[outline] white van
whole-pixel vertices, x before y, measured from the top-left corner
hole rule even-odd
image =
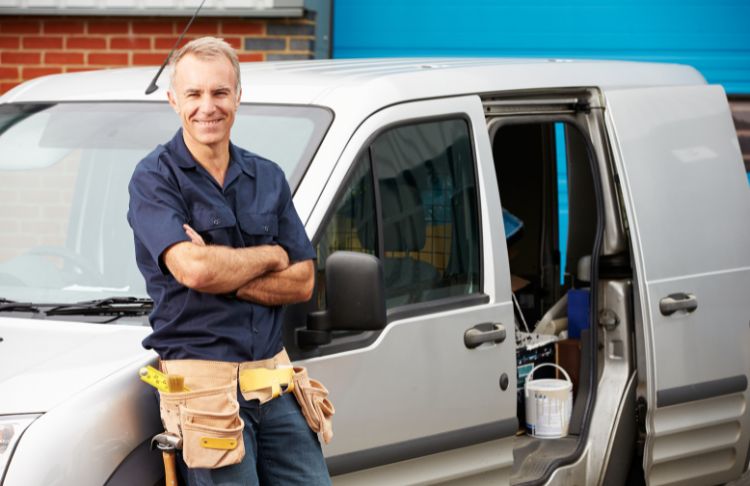
[[[236,144],[278,162],[288,176],[297,210],[318,252],[316,290],[311,302],[286,309],[284,342],[293,359],[329,388],[336,410],[333,442],[323,449],[335,484],[425,484],[429,483],[555,485],[710,485],[735,480],[747,469],[750,440],[750,297],[750,192],[724,91],[685,66],[619,62],[480,59],[290,61],[242,65],[243,99],[231,137]],[[157,357],[142,349],[151,305],[135,263],[132,235],[126,221],[127,184],[136,162],[175,133],[180,123],[166,102],[164,77],[157,93],[143,94],[156,69],[142,68],[49,76],[25,83],[0,98],[0,436],[0,480],[5,486],[54,485],[152,485],[163,475],[160,454],[148,450],[151,437],[161,431],[155,393],[138,379],[138,369]],[[546,439],[530,435],[524,385],[545,375],[527,373],[541,363],[558,363],[575,383],[571,412]],[[553,423],[541,408],[535,420]]]

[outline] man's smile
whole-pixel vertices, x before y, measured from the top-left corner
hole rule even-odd
[[[194,122],[204,126],[214,126],[218,124],[223,121],[224,121],[224,117],[219,119],[209,120],[193,120]]]

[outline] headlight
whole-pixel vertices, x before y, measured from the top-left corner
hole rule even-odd
[[[25,430],[39,415],[9,415],[5,416],[0,416],[0,482],[1,482],[16,445],[21,436]]]

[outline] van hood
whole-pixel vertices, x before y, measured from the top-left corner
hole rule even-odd
[[[156,357],[155,353],[143,349],[141,342],[151,331],[149,327],[128,325],[103,324],[11,318],[0,318],[0,414],[42,413],[48,411],[77,393],[126,366],[135,366]]]

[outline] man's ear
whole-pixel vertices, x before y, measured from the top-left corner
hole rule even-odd
[[[176,96],[170,88],[167,92],[167,95],[170,106],[174,109],[175,112],[179,114],[179,107],[178,102]]]
[[[242,93],[242,89],[241,86],[238,90],[237,96],[236,100],[237,106],[238,107],[240,103]]]

